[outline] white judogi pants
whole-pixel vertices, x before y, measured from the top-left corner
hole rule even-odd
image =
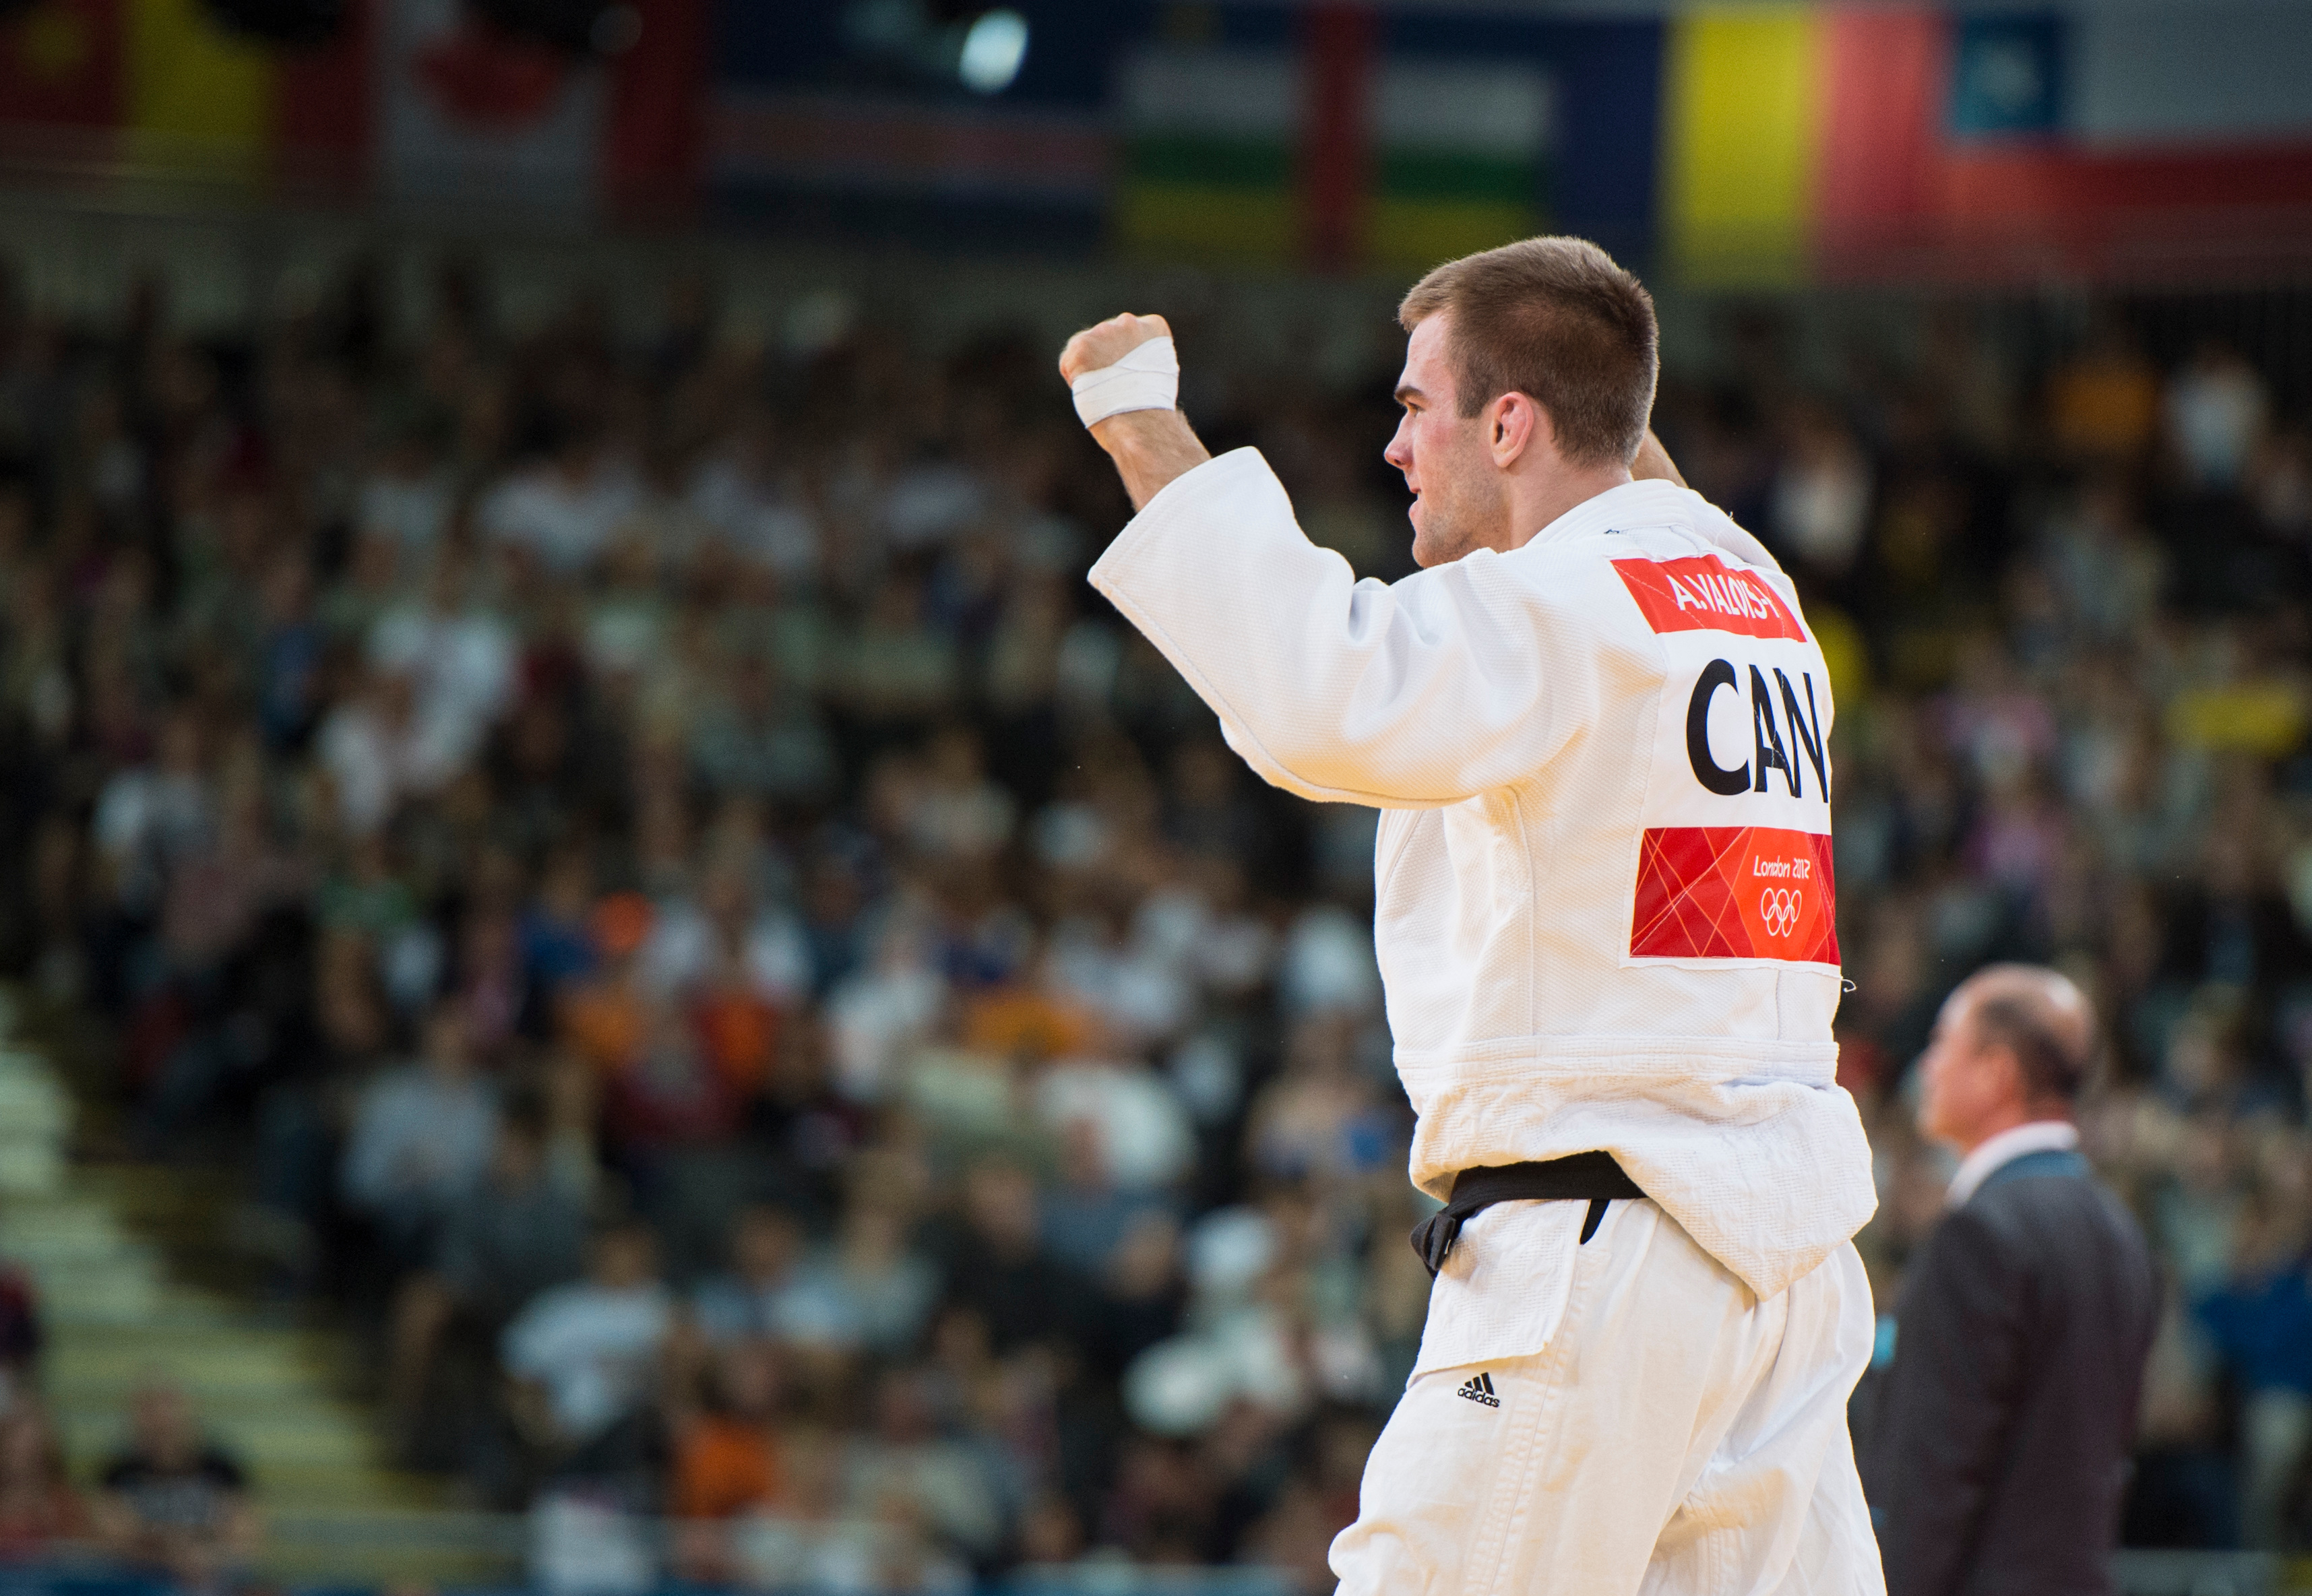
[[[1359,1519],[1334,1540],[1329,1558],[1344,1596],[1884,1596],[1884,1578],[1846,1428],[1845,1403],[1870,1357],[1874,1323],[1868,1279],[1851,1243],[1776,1296],[1761,1301],[1650,1200],[1616,1201],[1591,1242],[1575,1250],[1554,1330],[1537,1354],[1417,1372],[1370,1456],[1362,1484]],[[1552,1209],[1550,1238],[1563,1247],[1583,1203],[1514,1205]],[[1465,1299],[1440,1292],[1430,1311],[1452,1313]]]

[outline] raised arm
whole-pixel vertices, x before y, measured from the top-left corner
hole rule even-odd
[[[1595,688],[1594,636],[1568,595],[1555,602],[1528,589],[1501,558],[1486,553],[1390,584],[1358,580],[1343,556],[1310,543],[1296,524],[1287,495],[1257,452],[1248,448],[1208,462],[1171,480],[1092,568],[1091,580],[1171,661],[1219,716],[1229,741],[1265,780],[1310,798],[1400,808],[1444,806],[1513,781],[1540,767]]]
[[[1357,580],[1347,562],[1303,536],[1280,484],[1253,449],[1213,460],[1173,404],[1178,370],[1161,317],[1120,316],[1076,335],[1061,357],[1082,416],[1117,464],[1139,514],[1093,569],[1091,581],[1166,655],[1219,716],[1230,742],[1265,780],[1312,798],[1409,807],[1449,805],[1536,770],[1596,668],[1577,606],[1529,589],[1490,553],[1432,569],[1395,585]]]

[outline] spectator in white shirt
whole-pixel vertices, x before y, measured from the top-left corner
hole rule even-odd
[[[478,516],[484,531],[495,541],[528,550],[549,571],[566,575],[584,571],[608,546],[619,528],[641,505],[641,485],[634,470],[597,436],[577,435],[567,440],[550,460],[512,476],[493,490],[479,506]]]
[[[378,458],[375,467],[361,485],[357,510],[359,530],[366,534],[383,534],[407,553],[427,556],[440,541],[455,501],[455,478],[441,461],[430,440],[416,427],[407,427]]]
[[[802,1234],[793,1217],[774,1205],[751,1205],[740,1213],[732,1229],[730,1270],[701,1284],[692,1300],[692,1313],[701,1333],[711,1344],[724,1345],[743,1340],[780,1339],[784,1333],[784,1304],[796,1282],[796,1269],[802,1249]]]
[[[434,1009],[425,1028],[422,1060],[386,1073],[370,1085],[357,1107],[342,1168],[342,1186],[348,1203],[379,1225],[388,1246],[403,1258],[414,1260],[439,1219],[460,1196],[481,1180],[489,1164],[498,1120],[495,1094],[475,1069],[461,1009],[445,1001]]]
[[[419,741],[456,763],[463,764],[477,750],[493,725],[512,707],[518,684],[518,645],[511,626],[490,608],[469,599],[470,568],[462,559],[449,555],[439,560],[426,594],[385,610],[370,628],[365,650],[372,667],[409,677]]]
[[[517,1422],[531,1439],[551,1451],[579,1447],[642,1410],[653,1391],[662,1350],[674,1323],[675,1299],[658,1274],[655,1238],[644,1224],[629,1222],[603,1230],[594,1241],[586,1278],[542,1292],[506,1329],[500,1346],[504,1366],[513,1383],[512,1401]]]
[[[334,783],[339,821],[355,836],[368,836],[383,829],[405,798],[437,791],[456,773],[470,753],[454,723],[427,720],[417,712],[416,686],[407,674],[372,668],[359,693],[335,709],[321,724],[317,739],[320,763]]]
[[[156,911],[173,868],[207,842],[212,822],[212,802],[203,769],[200,727],[189,710],[173,713],[162,728],[156,759],[115,773],[100,792],[92,829],[122,908],[134,914]]]
[[[784,582],[806,582],[815,576],[819,563],[819,528],[804,502],[790,492],[779,468],[781,451],[775,423],[767,413],[757,412],[741,426],[729,449],[703,464],[690,485],[688,507],[724,536],[740,554],[775,571]]]

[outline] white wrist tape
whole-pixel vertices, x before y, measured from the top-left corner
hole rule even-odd
[[[1130,411],[1177,408],[1178,366],[1173,338],[1164,336],[1139,344],[1115,364],[1078,376],[1072,384],[1075,408],[1087,428],[1110,416]]]

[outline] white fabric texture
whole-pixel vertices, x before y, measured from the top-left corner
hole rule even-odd
[[[1345,559],[1307,540],[1283,490],[1257,450],[1240,449],[1187,472],[1158,493],[1094,566],[1090,580],[1171,661],[1215,711],[1230,743],[1265,779],[1309,798],[1379,807],[1374,933],[1400,1077],[1418,1115],[1410,1173],[1441,1199],[1458,1170],[1605,1149],[1707,1251],[1762,1296],[1772,1296],[1843,1244],[1876,1208],[1869,1153],[1854,1103],[1835,1083],[1837,965],[1783,959],[1633,955],[1634,890],[1650,824],[1790,827],[1827,838],[1827,754],[1817,773],[1793,746],[1783,781],[1730,796],[1704,791],[1689,763],[1688,702],[1734,714],[1741,694],[1703,691],[1701,658],[1712,650],[1820,685],[1818,730],[1828,734],[1827,675],[1810,635],[1768,641],[1717,631],[1657,632],[1612,562],[1702,559],[1770,587],[1795,617],[1796,592],[1756,543],[1695,493],[1660,482],[1630,483],[1584,502],[1508,555],[1482,551],[1391,584],[1356,580]],[[1721,764],[1749,752],[1750,726],[1729,733],[1711,720],[1708,736]],[[1519,1337],[1489,1347],[1473,1331],[1459,1353],[1499,1356]]]
[[[2053,1150],[2075,1150],[2080,1143],[2077,1128],[2069,1121],[2036,1121],[2016,1126],[1985,1139],[1961,1160],[1946,1191],[1945,1207],[1954,1209],[1964,1205],[1992,1173],[2007,1164],[2027,1154]]]
[[[1581,1227],[1590,1205],[1580,1200],[1510,1201],[1484,1209],[1466,1222],[1433,1282],[1414,1370],[1416,1374],[1471,1363],[1538,1355],[1554,1335],[1570,1291]]]
[[[1848,1437],[1845,1404],[1870,1355],[1874,1325],[1868,1281],[1854,1249],[1845,1245],[1778,1295],[1759,1299],[1650,1201],[1616,1202],[1588,1245],[1553,1236],[1572,1252],[1561,1321],[1540,1354],[1416,1374],[1367,1461],[1357,1521],[1333,1542],[1330,1558],[1342,1596],[1449,1591],[1463,1596],[1884,1596],[1878,1554]],[[1581,1214],[1586,1203],[1524,1206]],[[1432,1301],[1432,1334],[1450,1305]]]
[[[1139,344],[1117,363],[1078,376],[1071,384],[1075,407],[1083,424],[1089,427],[1115,414],[1139,410],[1167,410],[1176,408],[1179,371],[1174,341],[1167,336]]]

